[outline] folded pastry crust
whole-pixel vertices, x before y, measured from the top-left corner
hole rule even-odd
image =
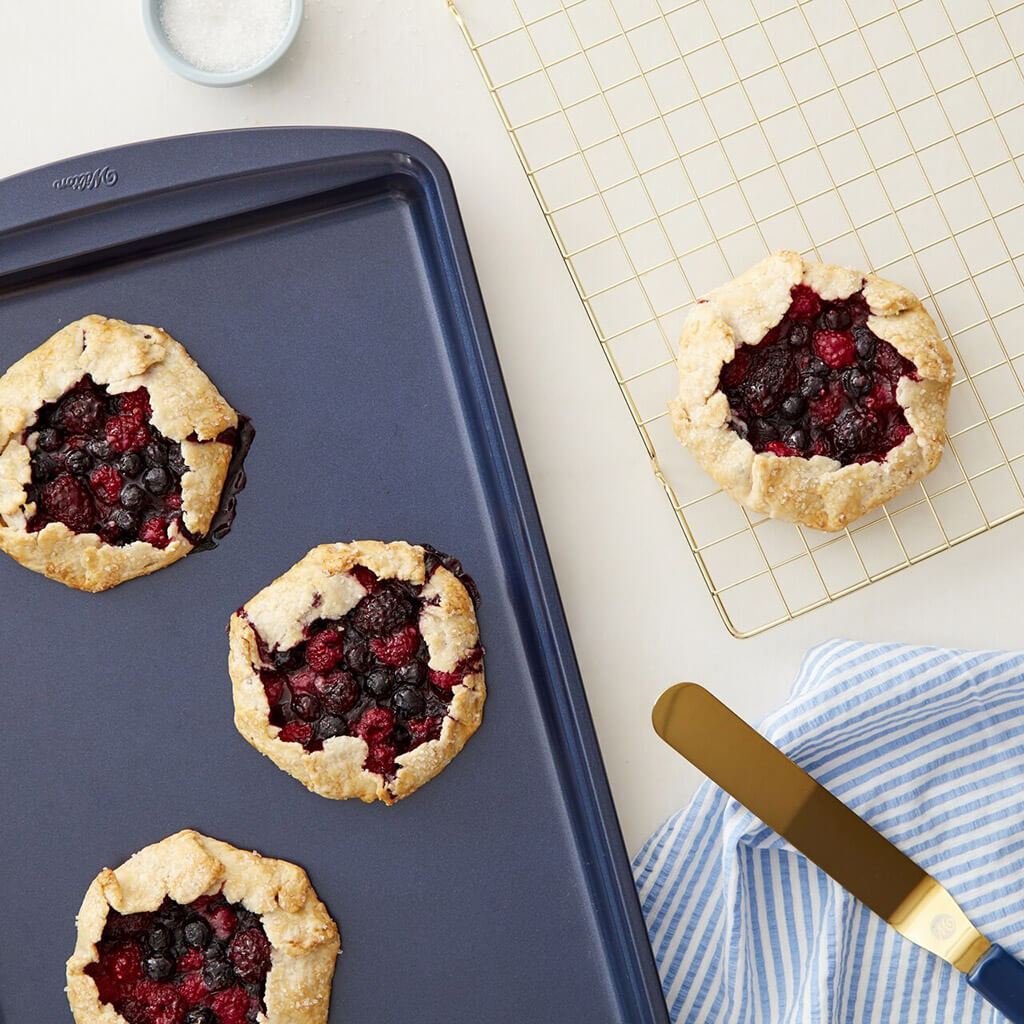
[[[777,251],[734,280],[697,300],[684,325],[678,358],[679,394],[668,406],[675,434],[726,493],[756,512],[827,531],[838,531],[927,474],[937,465],[943,450],[945,417],[953,379],[953,362],[933,321],[920,302],[908,289],[875,276],[836,266],[806,261],[796,252]],[[792,286],[807,284],[824,300],[844,299],[862,290],[870,311],[867,328],[916,365],[919,380],[901,377],[895,395],[913,431],[882,460],[844,465],[827,456],[799,457],[759,453],[730,427],[730,403],[719,388],[719,376],[741,345],[757,345],[784,317],[790,305]]]
[[[114,395],[145,387],[149,393],[153,424],[166,438],[179,443],[189,470],[182,478],[182,521],[194,538],[206,533],[218,508],[234,446],[216,440],[226,430],[238,427],[238,416],[183,347],[160,328],[91,315],[70,324],[12,366],[0,380],[0,547],[25,567],[79,590],[95,592],[152,572],[185,557],[194,546],[173,522],[169,542],[163,550],[141,540],[121,546],[107,544],[96,533],[76,533],[60,522],[52,522],[35,533],[26,529],[37,508],[27,491],[32,479],[30,461],[37,440],[32,428],[40,408],[59,399],[87,375]]]
[[[314,891],[305,872],[296,865],[242,850],[188,829],[141,850],[116,869],[103,869],[90,886],[77,917],[77,945],[67,964],[67,994],[76,1024],[128,1024],[112,1005],[100,1001],[97,986],[85,969],[99,959],[97,950],[110,908],[124,915],[157,910],[166,896],[183,905],[222,891],[229,903],[240,903],[261,918],[262,926],[272,946],[272,964],[265,983],[266,1016],[259,1014],[260,1024],[323,1024],[327,1020],[333,974],[340,945],[338,929]]]
[[[360,541],[320,545],[231,616],[229,627],[230,647],[229,662],[237,729],[250,744],[315,793],[333,799],[355,798],[392,804],[434,777],[456,756],[481,723],[486,690],[482,659],[474,659],[472,667],[452,689],[452,697],[438,737],[397,756],[398,771],[393,779],[363,768],[369,748],[363,739],[353,734],[326,739],[321,750],[309,752],[299,743],[279,740],[280,728],[269,721],[270,705],[259,673],[263,663],[259,649],[287,651],[304,640],[304,628],[317,619],[341,619],[369,593],[350,570],[363,565],[382,580],[395,579],[422,586],[419,628],[429,652],[429,669],[450,674],[478,651],[479,633],[473,602],[465,586],[451,571],[439,565],[426,580],[424,548],[403,542]]]

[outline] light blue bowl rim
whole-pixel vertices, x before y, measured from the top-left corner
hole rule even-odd
[[[251,80],[269,69],[288,51],[297,34],[304,14],[304,0],[291,0],[291,13],[287,27],[279,43],[259,61],[249,67],[229,72],[214,72],[201,69],[186,61],[167,39],[160,21],[159,12],[162,0],[143,0],[142,4],[144,25],[151,44],[167,65],[180,76],[197,83],[209,86],[232,86]]]

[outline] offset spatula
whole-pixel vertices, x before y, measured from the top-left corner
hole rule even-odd
[[[663,693],[653,711],[653,724],[660,737],[907,939],[943,959],[967,976],[967,983],[1015,1024],[1024,1024],[1024,964],[984,937],[972,924],[949,891],[709,693],[697,684],[679,684]]]

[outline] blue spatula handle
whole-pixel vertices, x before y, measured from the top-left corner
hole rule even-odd
[[[993,944],[966,978],[969,984],[1013,1024],[1024,1024],[1024,965],[997,944]]]

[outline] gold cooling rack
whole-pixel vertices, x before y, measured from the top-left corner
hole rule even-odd
[[[733,635],[751,636],[959,544],[1024,513],[1024,75],[1024,3],[984,0],[448,0],[479,64],[716,605]],[[674,438],[665,407],[675,388],[674,352],[683,320],[695,297],[737,274],[775,248],[794,248],[826,261],[872,269],[917,291],[951,343],[957,364],[944,461],[926,481],[840,534],[819,533],[748,514],[713,485]]]

